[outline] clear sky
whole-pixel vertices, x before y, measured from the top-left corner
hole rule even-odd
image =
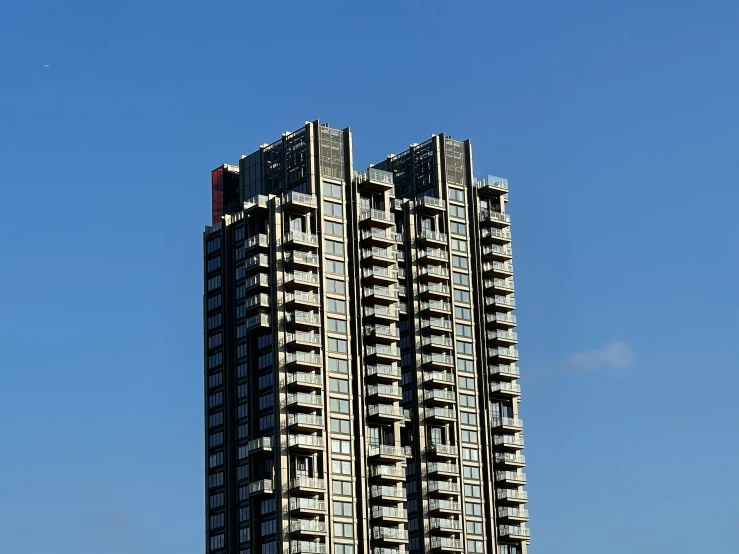
[[[0,552],[71,554],[203,554],[201,232],[209,220],[209,171],[314,119],[353,129],[356,165],[362,166],[440,132],[472,140],[476,171],[510,179],[527,458],[533,554],[585,554],[737,552],[739,541],[738,270],[739,6],[733,1],[494,1],[250,2],[31,0],[3,4],[0,27]]]

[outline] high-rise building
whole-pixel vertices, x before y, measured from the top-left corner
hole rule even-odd
[[[471,145],[441,134],[357,173],[353,170],[351,131],[333,129],[315,121],[240,159],[239,166],[223,165],[212,172],[212,223],[204,232],[206,547],[207,554],[329,553],[334,554],[467,553],[526,554],[528,540],[522,425],[519,413],[516,322],[506,180],[493,177],[473,178]]]

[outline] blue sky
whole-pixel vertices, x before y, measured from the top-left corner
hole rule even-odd
[[[281,2],[279,6],[246,2],[30,2],[6,4],[0,22],[0,352],[0,551],[65,554],[202,553],[201,231],[209,218],[209,170],[315,118],[354,132],[355,159],[360,166],[440,132],[472,140],[476,171],[510,178],[526,441],[534,554],[586,554],[732,552],[739,541],[738,423],[739,272],[738,184],[739,6],[729,1],[513,2]]]

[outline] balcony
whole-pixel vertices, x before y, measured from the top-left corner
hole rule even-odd
[[[393,365],[387,364],[377,364],[375,365],[370,365],[366,366],[366,375],[368,379],[379,382],[398,382],[401,378],[401,370]]]
[[[386,465],[374,465],[370,467],[370,477],[376,481],[403,482],[406,480],[406,474],[405,467],[392,466]],[[405,461],[406,456],[405,447],[390,447],[392,451],[383,452],[384,445],[373,445],[369,447],[369,456],[372,461],[384,461],[396,463]]]
[[[293,520],[289,527],[289,532],[294,535],[299,536],[321,536],[326,534],[326,526],[325,522],[316,520]]]
[[[371,246],[390,247],[402,241],[402,237],[399,233],[386,229],[380,229],[370,228],[361,230],[360,238],[362,246]]]
[[[530,536],[530,530],[519,526],[499,525],[499,536],[502,538],[518,540],[527,540]]]
[[[482,265],[483,274],[487,277],[495,277],[504,278],[511,277],[514,272],[512,262],[501,263],[503,262],[492,261],[494,262],[484,262]]]
[[[524,509],[508,507],[501,507],[497,509],[498,519],[506,522],[524,522],[529,520],[529,514],[528,510]]]
[[[433,265],[425,265],[420,268],[419,274],[419,278],[426,281],[437,282],[448,281],[449,277],[449,270],[444,267]]]
[[[321,451],[325,448],[325,441],[323,437],[311,435],[296,434],[288,436],[288,446],[291,451],[298,453],[311,453]]]
[[[493,292],[493,294],[504,293],[503,295],[511,294],[515,291],[513,278],[500,278],[486,279],[483,283],[487,293]]]
[[[461,512],[461,506],[459,502],[445,499],[431,499],[429,502],[429,511],[444,514],[455,514]]]
[[[325,481],[326,480],[308,477],[301,476],[290,479],[289,488],[293,493],[314,495],[325,492],[326,484],[325,486]]]
[[[299,251],[295,251],[287,251],[285,257],[285,262],[287,266],[291,268],[307,269],[309,270],[318,267],[320,259],[315,253]]]
[[[509,468],[515,469],[524,467],[526,463],[525,456],[520,454],[495,452],[495,461],[496,467]]]
[[[434,249],[428,248],[418,250],[418,259],[419,263],[441,263],[448,262],[449,258],[449,255],[447,251],[439,248]]]
[[[394,523],[402,523],[406,522],[408,517],[407,510],[401,508],[382,506],[374,506],[372,509],[372,519],[383,522]]]
[[[316,313],[297,310],[289,312],[284,316],[289,329],[298,329],[305,330],[316,329],[320,327],[320,319]]]
[[[263,494],[273,494],[273,484],[272,480],[268,479],[261,479],[263,480],[256,481],[249,484],[249,492],[250,496],[253,496]]]
[[[290,191],[283,196],[283,206],[293,212],[306,213],[317,208],[317,200],[316,196],[298,192],[296,191]]]
[[[317,410],[323,408],[323,396],[319,394],[295,393],[289,393],[287,396],[287,405],[292,409],[303,411],[315,412]]]
[[[310,541],[290,541],[290,554],[327,554],[327,546],[322,543]]]
[[[448,236],[444,233],[437,232],[426,229],[421,229],[418,235],[418,240],[422,241],[425,244],[446,245],[448,242]]]
[[[378,344],[373,346],[369,345],[365,347],[365,351],[368,361],[372,362],[373,361],[381,362],[386,361],[396,361],[400,360],[400,352],[397,348],[385,345]]]
[[[485,298],[485,306],[487,310],[498,312],[506,312],[514,310],[516,306],[515,303],[515,299],[513,295],[496,295],[494,296]]]
[[[421,319],[421,328],[424,332],[433,331],[447,332],[451,332],[452,328],[452,324],[451,320],[443,318],[433,318]]]
[[[441,212],[446,210],[446,205],[445,201],[441,199],[428,196],[421,196],[416,198],[416,206],[418,210],[426,212]]]
[[[402,390],[396,386],[388,384],[379,384],[375,385],[371,385],[367,386],[367,396],[369,401],[389,401],[387,402],[399,401],[402,397]]]
[[[398,487],[374,485],[371,488],[371,498],[379,502],[387,502],[394,503],[405,502],[406,498],[406,492],[404,488]]]
[[[451,296],[451,290],[448,285],[433,283],[421,283],[419,291],[421,296],[428,298],[438,298],[449,299]]]
[[[245,303],[247,311],[250,311],[256,309],[268,309],[270,305],[270,300],[269,296],[265,293],[259,293],[248,298]]]
[[[507,244],[511,242],[511,234],[510,229],[484,228],[481,231],[481,237],[483,243]]]
[[[390,248],[386,248],[373,247],[371,248],[362,249],[362,261],[375,266],[382,266],[387,267],[396,263],[396,254],[394,250]],[[395,271],[391,273],[395,276]]]
[[[446,368],[450,368],[454,366],[454,357],[443,354],[434,353],[432,354],[424,354],[422,357],[422,363],[425,369],[433,369],[437,368],[441,369]]]
[[[497,398],[508,398],[519,397],[521,394],[521,388],[519,384],[508,382],[493,382],[491,385],[491,396]]]
[[[297,331],[293,333],[287,333],[286,336],[285,343],[287,347],[293,350],[299,349],[302,350],[311,350],[317,347],[320,347],[320,335],[316,333]]]
[[[257,254],[246,259],[244,263],[244,267],[247,275],[249,275],[259,271],[264,271],[266,272],[269,267],[269,256],[266,254]]]
[[[508,181],[505,179],[489,175],[475,180],[475,187],[478,188],[481,193],[483,193],[495,196],[500,196],[508,193]]]
[[[430,529],[437,534],[456,534],[462,532],[462,523],[460,520],[448,518],[431,518],[430,523]]]
[[[300,231],[290,231],[285,238],[284,244],[288,249],[309,250],[317,249],[319,244],[318,236],[314,234]]]
[[[265,195],[257,195],[251,198],[250,198],[244,202],[243,210],[244,212],[259,211],[268,209],[268,204],[269,198]]]
[[[460,485],[457,483],[445,481],[430,481],[428,489],[429,493],[436,496],[453,497],[459,496],[460,492]]]
[[[295,352],[291,353],[288,353],[286,357],[286,365],[291,369],[306,369],[311,370],[319,368],[322,366],[322,357],[316,354],[303,352]]]
[[[487,209],[481,209],[480,214],[480,219],[481,225],[502,228],[510,226],[510,215]]]
[[[516,489],[497,489],[496,495],[499,502],[503,503],[520,504],[526,503],[528,501],[528,497],[527,492],[522,490]]]
[[[363,268],[362,272],[363,282],[370,284],[378,283],[381,284],[388,284],[395,283],[398,278],[398,272],[394,270],[383,267],[374,267]]]
[[[397,310],[391,306],[373,305],[375,306],[364,306],[364,317],[369,320],[374,320],[388,322],[396,322],[399,318],[399,314]]]
[[[377,343],[394,344],[399,338],[399,330],[390,326],[378,324],[373,324],[364,326],[364,333],[368,344]]]
[[[523,429],[523,420],[515,418],[493,416],[492,421],[492,428],[496,431],[505,431],[518,432]]]
[[[398,299],[399,293],[397,289],[386,287],[388,286],[379,286],[375,285],[374,287],[364,287],[363,290],[365,300],[369,300],[374,304],[389,305],[395,303]]]
[[[262,329],[270,327],[270,318],[269,314],[258,314],[253,316],[246,319],[245,325],[247,330],[251,330],[257,328],[262,328]]]
[[[424,384],[428,386],[432,386],[446,388],[455,384],[455,378],[453,373],[441,371],[424,371],[423,375],[424,377]]]
[[[382,404],[368,405],[368,416],[373,419],[381,421],[393,422],[394,421],[401,421],[405,419],[405,415],[403,409],[397,406]]]
[[[406,458],[406,447],[390,445],[370,445],[368,449],[368,454],[373,462],[381,461],[397,463],[398,462],[404,462]],[[371,469],[384,468],[381,473],[385,474],[395,469],[398,473],[398,476],[402,475],[405,480],[405,471],[394,467],[380,466],[376,466]]]
[[[434,462],[427,465],[428,475],[459,477],[459,466],[455,464],[451,463],[440,463]]]
[[[447,351],[453,349],[453,343],[452,339],[446,336],[433,335],[422,338],[422,345],[424,350],[433,351]]]
[[[489,326],[495,328],[511,328],[516,326],[516,316],[511,314],[503,313],[487,313],[486,316],[486,321]]]
[[[524,440],[523,436],[510,434],[505,434],[501,435],[494,435],[494,445],[500,449],[505,449],[515,451],[520,450],[524,448]]]
[[[482,250],[482,255],[483,259],[505,261],[512,259],[512,251],[509,245],[504,246],[492,244],[493,245],[483,245]]]
[[[441,315],[450,314],[451,310],[451,304],[447,302],[433,300],[426,302],[421,302],[421,309],[422,313],[426,314]]]
[[[456,459],[459,454],[457,445],[437,444],[432,444],[426,448],[426,452],[430,457],[438,459]]]
[[[500,485],[505,485],[520,486],[526,484],[526,474],[522,472],[514,471],[495,471],[495,478],[496,482]]]
[[[320,282],[317,274],[312,272],[294,271],[294,272],[285,274],[285,285],[288,289],[295,290],[305,290],[310,291],[317,288]]]
[[[445,537],[431,537],[431,549],[440,552],[454,552],[463,551],[463,543],[461,540]]]
[[[384,228],[385,229],[393,227],[395,224],[394,215],[390,212],[373,209],[370,210],[362,210],[360,213],[360,224],[364,227]]]
[[[502,380],[511,381],[520,378],[520,369],[514,364],[502,364],[498,365],[489,365],[490,376],[497,380]]]
[[[354,173],[354,177],[358,187],[364,190],[378,192],[382,192],[388,190],[393,190],[394,186],[393,181],[393,173],[377,169],[370,167],[367,171]]]
[[[435,422],[447,422],[456,421],[457,417],[456,410],[446,408],[442,407],[434,407],[432,408],[425,408],[424,413],[426,419]]]
[[[456,395],[453,391],[444,389],[433,389],[431,390],[425,390],[423,396],[425,404],[431,405],[436,404],[447,405],[456,403]]]
[[[318,307],[320,302],[320,296],[312,293],[299,290],[286,293],[285,298],[285,302],[288,307],[294,308],[298,306],[311,308]]]
[[[398,302],[397,307],[399,313],[406,314],[407,312],[407,304],[404,302]]]
[[[245,245],[245,252],[249,252],[253,249],[262,250],[260,249],[265,249],[265,250],[269,248],[269,240],[267,234],[258,234],[245,240],[244,247]]]
[[[321,514],[326,512],[326,501],[309,498],[294,498],[290,498],[290,511],[297,514],[304,515],[312,515]]]
[[[408,532],[397,527],[374,527],[372,530],[372,536],[374,540],[386,543],[394,543],[398,544],[408,542]]]
[[[518,343],[517,333],[509,330],[495,330],[487,332],[487,338],[490,344],[503,345],[512,345]]]
[[[296,413],[288,415],[288,428],[292,431],[302,431],[311,432],[323,430],[324,426],[324,418],[321,416],[313,414]]]
[[[273,448],[272,440],[272,436],[266,436],[251,440],[248,445],[249,454],[260,452],[271,452]]]
[[[269,278],[267,274],[260,273],[247,278],[245,279],[244,285],[246,290],[261,289],[269,289]]]

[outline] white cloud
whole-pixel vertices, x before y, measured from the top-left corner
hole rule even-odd
[[[568,366],[578,369],[588,371],[593,371],[603,369],[612,369],[625,371],[631,369],[635,363],[635,357],[632,349],[626,342],[612,342],[597,350],[587,351],[574,354],[567,359]]]

